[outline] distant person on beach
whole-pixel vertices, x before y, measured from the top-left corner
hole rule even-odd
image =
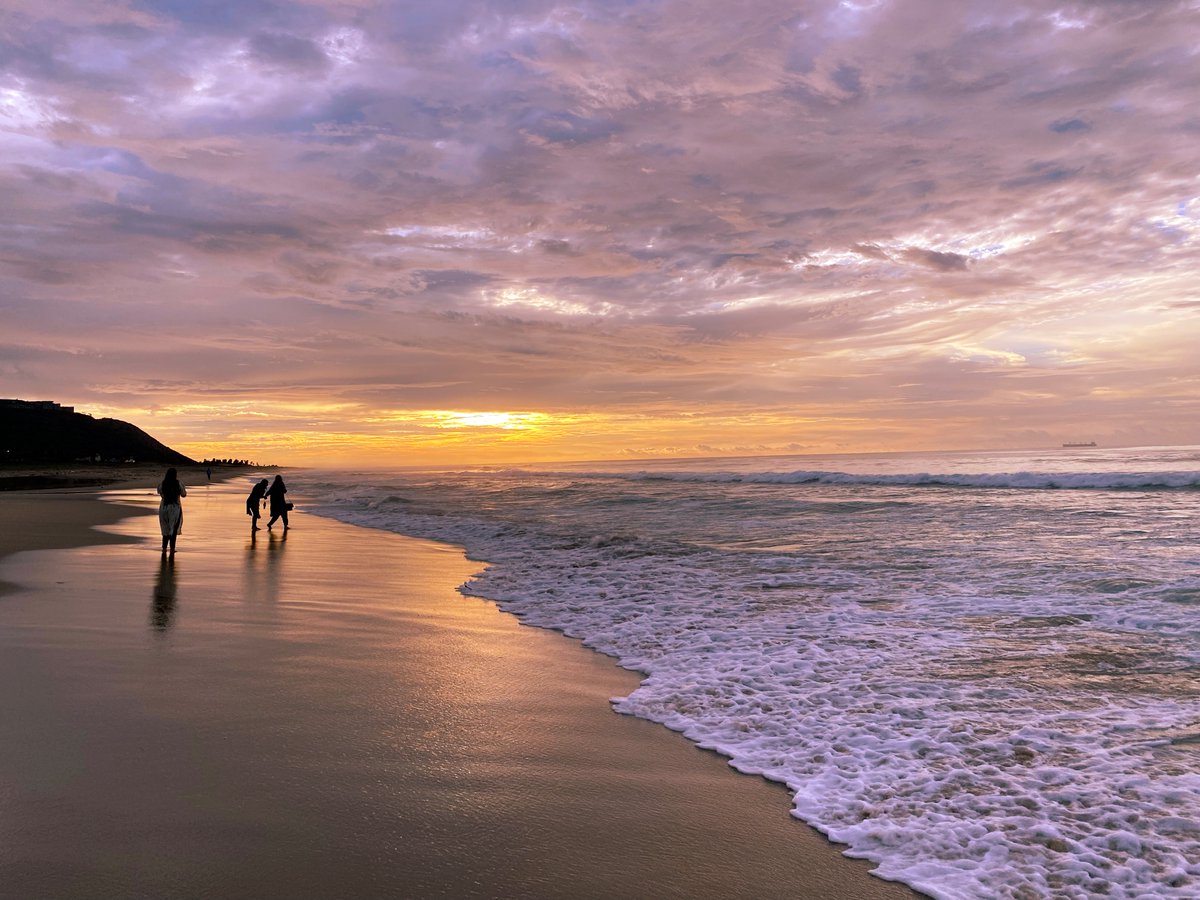
[[[285,497],[287,489],[281,475],[276,475],[266,493],[270,503],[269,509],[271,516],[267,526],[269,531],[277,519],[282,519],[285,532],[289,529],[288,518],[288,510],[294,505],[286,501]]]
[[[176,539],[181,530],[183,517],[181,502],[181,498],[186,496],[186,488],[178,481],[176,468],[169,468],[166,472],[164,478],[157,488],[157,492],[160,497],[159,521],[162,538],[162,553],[166,555],[169,546],[170,555],[174,555],[176,548]]]
[[[260,516],[260,506],[266,494],[269,485],[269,481],[263,478],[253,487],[246,500],[246,513],[252,517],[252,531],[259,530],[258,523]]]

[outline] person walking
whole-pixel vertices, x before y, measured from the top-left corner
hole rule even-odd
[[[260,516],[260,507],[268,488],[269,484],[268,480],[263,478],[254,486],[246,499],[246,513],[252,517],[252,531],[259,530],[258,523]]]
[[[172,467],[167,470],[163,479],[156,489],[160,498],[159,521],[162,538],[162,552],[165,556],[169,551],[171,556],[175,555],[177,537],[181,530],[183,518],[181,499],[187,495],[186,489],[178,480],[176,469]]]
[[[269,509],[271,516],[267,526],[269,531],[277,519],[282,519],[285,533],[288,529],[288,511],[293,505],[285,499],[287,489],[281,475],[276,475],[266,493],[269,500]]]

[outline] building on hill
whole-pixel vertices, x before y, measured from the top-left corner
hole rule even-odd
[[[28,401],[16,399],[0,399],[0,409],[6,408],[25,409],[55,410],[70,413],[74,412],[74,407],[67,406],[63,406],[53,401]]]

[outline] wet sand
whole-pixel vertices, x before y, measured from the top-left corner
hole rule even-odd
[[[0,554],[38,545],[70,548],[17,553],[0,560],[0,579],[17,586],[0,597],[0,897],[583,897],[899,898],[915,894],[871,877],[868,864],[850,859],[790,815],[785,789],[735,772],[719,757],[652,723],[616,715],[607,700],[631,691],[639,678],[559,634],[535,629],[453,589],[481,567],[453,548],[294,513],[292,531],[249,535],[241,482],[190,488],[175,562],[160,558],[156,518],[140,515],[89,533],[85,522],[113,521],[116,508],[84,497],[43,493],[0,496]],[[119,493],[148,513],[157,500],[142,488]]]
[[[122,487],[137,484],[156,484],[162,477],[167,466],[160,463],[103,463],[77,462],[73,463],[19,464],[0,464],[0,493],[9,491],[66,490],[86,489],[97,490]],[[187,483],[203,483],[208,480],[221,480],[257,470],[247,466],[218,464],[211,466],[196,464],[176,466],[179,476]]]

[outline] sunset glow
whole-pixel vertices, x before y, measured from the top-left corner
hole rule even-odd
[[[1200,443],[1200,180],[1194,95],[1200,10],[1194,2],[1129,3],[701,2],[438,4],[251,1],[239,4],[14,0],[0,14],[0,177],[0,396],[56,400],[92,414],[122,417],[188,454],[299,464],[434,463],[956,448]]]

